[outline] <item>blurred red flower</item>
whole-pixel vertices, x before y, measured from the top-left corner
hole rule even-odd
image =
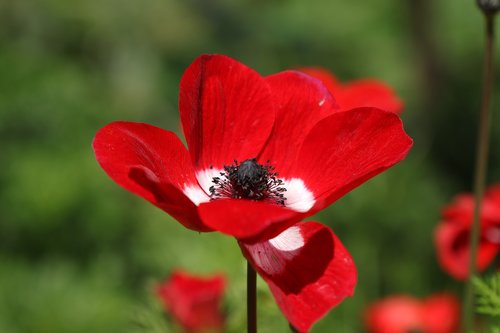
[[[454,333],[458,331],[460,305],[458,301],[454,296],[447,294],[436,294],[422,301],[413,298],[405,295],[397,295],[388,297],[371,305],[365,313],[365,323],[367,328],[370,333]]]
[[[224,326],[224,317],[221,312],[221,304],[225,287],[225,279],[223,275],[216,275],[212,277],[203,277],[193,276],[186,272],[180,271],[174,271],[168,280],[157,287],[157,294],[161,300],[167,313],[187,332],[194,333],[218,330],[222,330]]]
[[[244,255],[269,285],[283,313],[297,330],[304,332],[330,309],[352,294],[356,283],[356,271],[350,255],[330,229],[315,222],[297,223],[302,219],[326,207],[355,187],[403,159],[412,145],[412,140],[407,136],[397,115],[374,108],[357,108],[341,113],[331,94],[319,80],[297,71],[287,71],[265,77],[231,58],[220,55],[202,55],[193,62],[184,73],[180,85],[179,108],[188,150],[174,133],[143,123],[117,122],[107,125],[97,133],[93,145],[97,160],[109,176],[124,188],[144,198],[168,213],[189,229],[205,232],[218,231],[237,238]]]
[[[397,96],[390,86],[380,81],[373,79],[361,79],[355,80],[342,84],[338,80],[332,73],[322,68],[315,67],[311,68],[300,68],[299,70],[322,81],[334,96],[342,111],[360,107],[373,107],[400,114],[403,110],[403,102]]]
[[[435,243],[437,251],[438,262],[445,271],[453,277],[459,280],[464,280],[468,277],[469,271],[469,255],[470,232],[472,224],[474,207],[474,199],[472,194],[465,193],[456,196],[452,204],[445,206],[442,213],[442,218],[435,230]],[[482,203],[480,221],[480,238],[477,257],[477,267],[480,272],[488,267],[500,250],[500,186],[496,185],[489,188],[485,193]]]

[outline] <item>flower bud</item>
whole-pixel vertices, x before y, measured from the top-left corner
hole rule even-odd
[[[476,0],[476,2],[480,9],[486,14],[495,14],[500,8],[500,0]]]

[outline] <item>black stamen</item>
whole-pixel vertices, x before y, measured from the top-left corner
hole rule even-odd
[[[264,165],[259,164],[255,157],[244,161],[240,164],[235,159],[234,164],[228,166],[224,166],[224,172],[220,172],[220,177],[212,177],[213,184],[209,189],[211,199],[226,198],[247,199],[259,201],[270,201],[280,205],[284,206],[286,198],[283,193],[287,190],[283,187],[284,183],[278,176],[273,167],[269,165],[269,161]]]

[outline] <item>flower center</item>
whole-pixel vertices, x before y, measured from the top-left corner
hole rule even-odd
[[[278,176],[273,167],[269,165],[269,161],[264,165],[259,164],[255,158],[251,158],[239,163],[235,160],[233,164],[229,166],[224,166],[224,171],[220,173],[220,177],[212,177],[213,185],[209,188],[211,200],[222,198],[247,199],[259,201],[270,201],[284,207],[286,198],[283,193],[287,190],[283,187],[284,183]]]

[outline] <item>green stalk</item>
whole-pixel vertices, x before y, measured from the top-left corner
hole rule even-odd
[[[476,262],[478,249],[481,207],[486,180],[489,144],[489,137],[491,118],[491,102],[493,79],[493,54],[494,20],[497,9],[492,9],[492,2],[477,0],[478,4],[483,12],[485,19],[486,45],[485,48],[483,74],[483,86],[481,107],[479,117],[479,125],[476,154],[474,181],[474,210],[472,227],[470,237],[470,245],[469,278],[465,290],[463,309],[463,332],[470,333],[474,331],[474,296],[475,292],[472,278],[477,272],[477,264]]]
[[[257,307],[256,286],[256,273],[252,266],[247,261],[247,333],[257,333]]]

